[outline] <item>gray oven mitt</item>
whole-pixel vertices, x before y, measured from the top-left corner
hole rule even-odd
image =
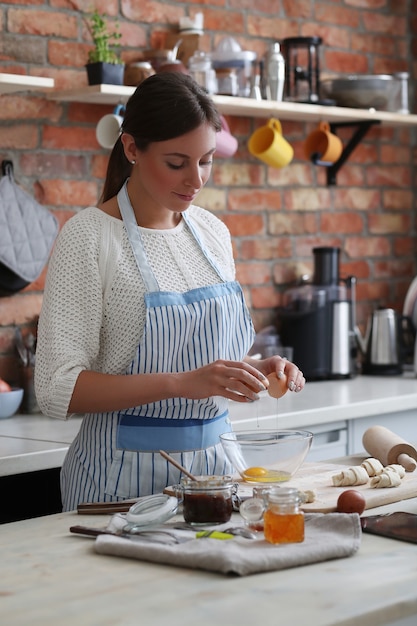
[[[18,291],[38,278],[47,262],[55,239],[58,232],[58,221],[52,213],[40,204],[15,183],[13,172],[13,166],[11,162],[3,162],[3,169],[4,175],[0,181],[0,291],[5,291],[11,293]]]

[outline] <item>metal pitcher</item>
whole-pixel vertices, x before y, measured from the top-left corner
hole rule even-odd
[[[360,334],[360,331],[356,328],[356,333],[359,345],[361,350],[364,355],[363,372],[365,374],[394,375],[402,373],[403,369],[405,338],[407,330],[407,324],[403,328],[403,321],[408,319],[397,314],[394,309],[388,308],[376,309],[369,318],[364,339]]]

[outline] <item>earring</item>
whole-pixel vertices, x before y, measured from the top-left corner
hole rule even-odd
[[[134,164],[135,166],[136,162],[135,160],[131,160],[130,162],[133,166]]]

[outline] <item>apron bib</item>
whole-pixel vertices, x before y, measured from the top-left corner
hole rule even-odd
[[[147,259],[125,183],[118,195],[118,203],[140,274],[145,284],[146,321],[143,335],[126,374],[191,371],[219,359],[242,361],[253,343],[254,331],[240,285],[235,281],[224,281],[212,286],[197,288],[184,293],[161,291]],[[228,400],[222,397],[214,397],[198,400],[177,397],[141,405],[117,413],[118,421],[115,443],[116,450],[106,488],[108,494],[128,497],[133,491],[141,495],[154,492],[157,482],[155,475],[159,473],[160,481],[166,484],[169,464],[159,454],[160,448],[172,453],[180,453],[184,462],[184,453],[214,449],[214,455],[224,458],[219,439],[220,434],[231,430],[228,408]],[[203,246],[198,233],[184,212],[183,218],[206,257],[223,281],[222,274]],[[152,489],[143,485],[145,471],[139,472],[142,458],[151,457]],[[132,478],[141,485],[132,486]]]

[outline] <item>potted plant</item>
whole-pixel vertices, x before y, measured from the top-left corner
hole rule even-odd
[[[101,16],[96,9],[91,15],[90,20],[86,22],[94,44],[94,48],[89,52],[86,67],[89,85],[104,84],[112,84],[119,85],[123,84],[124,70],[124,64],[120,58],[118,48],[121,46],[118,40],[122,37],[118,29],[118,24],[115,31],[109,33],[104,15]]]

